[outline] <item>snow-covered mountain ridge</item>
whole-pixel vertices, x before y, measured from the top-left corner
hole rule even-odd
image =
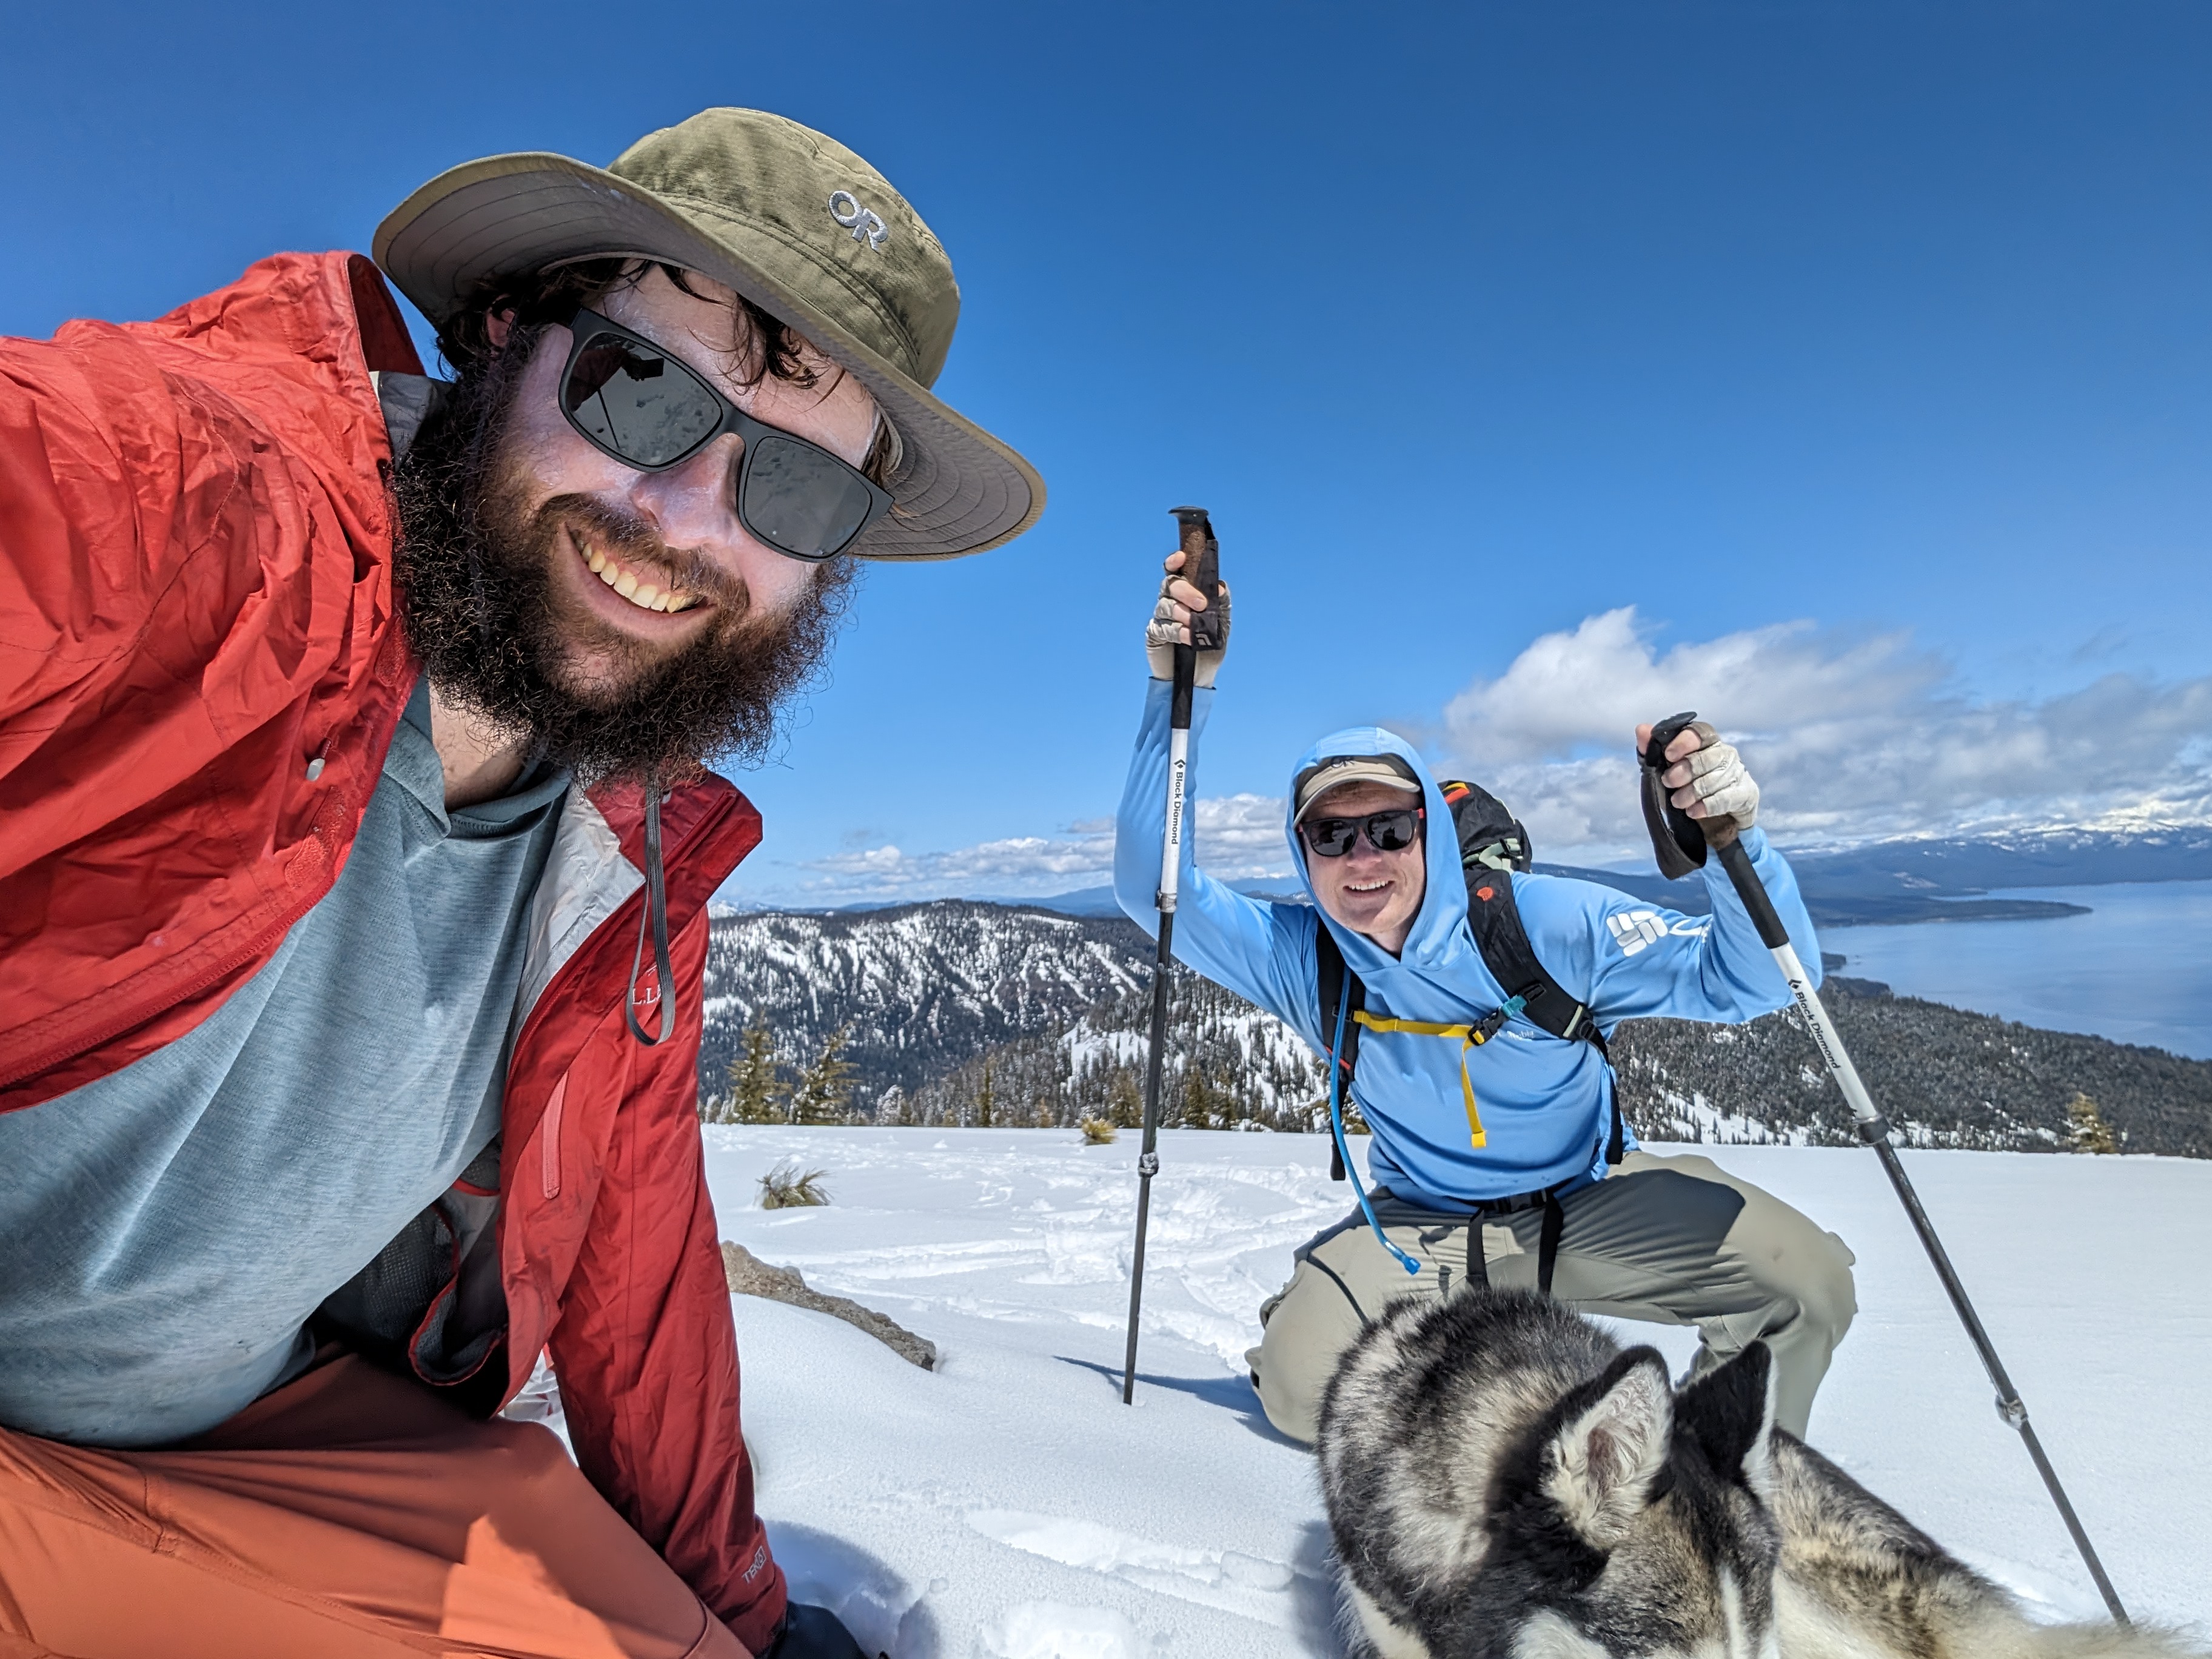
[[[762,1020],[787,1071],[805,1066],[840,1029],[854,1069],[849,1106],[860,1121],[1025,1124],[1103,1115],[1130,1122],[1142,1081],[1152,944],[1127,920],[1071,917],[1038,909],[945,901],[862,913],[749,913],[717,916],[708,958],[702,1092],[720,1093],[748,1022]],[[1827,1002],[1869,1087],[1910,1141],[1926,1146],[2045,1151],[2069,1145],[2074,1097],[2089,1096],[2126,1151],[2212,1158],[2212,1062],[2027,1026],[1834,980]],[[1789,1012],[1739,1028],[1716,1028],[1675,1021],[1631,1021],[1615,1035],[1614,1056],[1629,1121],[1644,1135],[1714,1143],[1850,1145],[1853,1131],[1808,1036]],[[1285,1025],[1220,988],[1181,975],[1174,998],[1164,1098],[1168,1122],[1210,1128],[1316,1129],[1323,1070]]]
[[[706,971],[706,1024],[700,1071],[711,1087],[739,1052],[742,1030],[757,1013],[770,1027],[778,1060],[796,1066],[812,1058],[830,1033],[847,1027],[846,1058],[856,1065],[864,1099],[896,1085],[910,1091],[994,1043],[1064,1026],[1103,1000],[1148,985],[1153,947],[1126,919],[1094,919],[963,901],[939,901],[862,912],[742,912],[715,915]]]

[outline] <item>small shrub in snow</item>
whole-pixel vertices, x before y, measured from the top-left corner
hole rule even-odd
[[[1110,1121],[1098,1117],[1085,1117],[1079,1125],[1086,1145],[1109,1145],[1115,1141],[1118,1131],[1115,1125]]]
[[[2073,1150],[2078,1152],[2103,1155],[2117,1154],[2118,1148],[2115,1135],[2103,1117],[2096,1102],[2084,1092],[2076,1091],[2068,1104],[2069,1139]]]
[[[816,1170],[801,1173],[795,1164],[781,1164],[760,1179],[760,1206],[765,1209],[825,1206],[831,1202],[829,1192],[820,1183],[826,1171]]]

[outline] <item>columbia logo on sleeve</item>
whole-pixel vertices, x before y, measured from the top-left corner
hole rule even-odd
[[[1607,927],[1625,956],[1632,957],[1673,933],[1681,937],[1700,937],[1711,928],[1710,918],[1680,917],[1670,929],[1659,913],[1648,909],[1634,909],[1610,914],[1606,918]]]
[[[1610,914],[1607,918],[1607,926],[1625,955],[1632,957],[1664,937],[1666,930],[1656,912],[1645,908]]]

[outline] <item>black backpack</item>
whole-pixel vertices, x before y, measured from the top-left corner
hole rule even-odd
[[[1532,854],[1527,830],[1494,796],[1474,783],[1448,780],[1438,786],[1453,817],[1468,892],[1469,925],[1484,963],[1510,996],[1522,999],[1523,1017],[1554,1038],[1589,1042],[1609,1065],[1607,1045],[1586,1006],[1558,982],[1535,956],[1518,912],[1510,875],[1530,868]],[[1349,998],[1340,1055],[1341,1087],[1348,1097],[1362,1028],[1350,1016],[1364,1007],[1364,988],[1316,909],[1320,1030],[1333,1033],[1349,978]],[[1617,1100],[1607,1139],[1607,1162],[1617,1166],[1624,1155],[1624,1131]],[[1345,1179],[1341,1153],[1332,1142],[1331,1179]]]

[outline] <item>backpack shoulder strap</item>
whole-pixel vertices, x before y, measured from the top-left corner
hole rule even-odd
[[[1536,957],[1519,912],[1510,873],[1470,865],[1467,868],[1470,927],[1486,965],[1510,995],[1522,998],[1524,1015],[1541,1030],[1561,1039],[1589,1042],[1609,1067],[1609,1048],[1586,1006],[1559,984]],[[1625,1121],[1616,1093],[1604,1139],[1604,1153],[1608,1167],[1618,1168],[1625,1153]]]
[[[1589,1042],[1609,1061],[1608,1048],[1587,1006],[1558,983],[1534,953],[1517,907],[1510,873],[1471,865],[1467,869],[1469,926],[1486,965],[1510,995],[1522,999],[1524,1016],[1540,1029],[1564,1040]]]
[[[1317,965],[1317,1004],[1321,1030],[1326,1038],[1334,1033],[1339,1006],[1349,983],[1350,998],[1341,1050],[1336,1059],[1341,1074],[1337,1085],[1348,1099],[1362,1028],[1352,1017],[1364,1007],[1364,988],[1358,975],[1351,971],[1335,940],[1316,907],[1314,913]],[[1340,1154],[1332,1140],[1331,1180],[1346,1179]]]
[[[1349,977],[1351,988],[1350,1014],[1355,1014],[1364,1007],[1364,985],[1351,969],[1316,907],[1314,913],[1317,963],[1317,1012],[1325,1045],[1334,1030],[1339,1006]],[[1347,1083],[1356,1061],[1360,1026],[1347,1016],[1341,1054],[1338,1057]]]

